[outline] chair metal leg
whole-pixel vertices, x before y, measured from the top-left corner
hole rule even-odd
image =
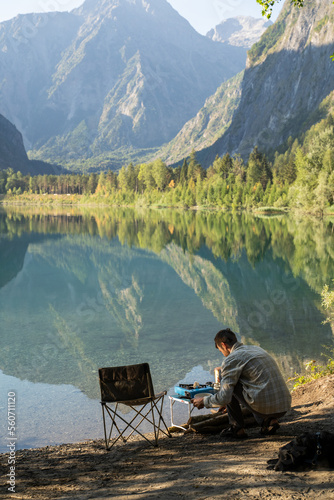
[[[136,413],[129,422],[122,417],[118,412],[117,414],[118,402],[114,409],[106,403],[101,403],[102,407],[103,420],[106,448],[108,451],[120,438],[125,442],[129,439],[134,432],[136,432],[153,446],[158,446],[159,433],[161,432],[167,436],[172,437],[165,422],[162,415],[164,395],[156,400],[152,400],[148,403],[144,403],[139,409],[131,405],[127,405]],[[154,436],[154,442],[148,438],[138,429],[139,425],[145,420],[153,426]],[[109,435],[107,438],[107,428],[105,414],[105,410],[111,419],[111,425]],[[116,417],[117,417],[126,424],[125,428],[121,431],[116,421]],[[114,426],[118,433],[118,435],[113,441],[111,437]],[[129,428],[132,429],[129,435],[125,437],[124,434]],[[158,413],[157,422],[154,413],[154,409]],[[167,432],[161,428],[162,422]],[[136,418],[140,418],[139,422],[135,422]],[[144,409],[149,404],[148,409]],[[160,401],[160,409],[158,404]]]
[[[164,420],[162,414],[163,404],[164,396],[163,396],[156,400],[152,400],[151,402],[153,406],[159,415],[159,424],[157,425],[154,420],[154,413],[152,409],[148,410],[145,415],[141,414],[146,405],[143,405],[141,409],[139,410],[133,406],[129,405],[131,408],[143,417],[140,423],[145,419],[148,422],[154,427],[154,431],[156,429],[164,434],[169,437],[172,437]],[[152,412],[153,417],[151,421],[147,415],[152,411]],[[164,425],[167,432],[164,431],[161,427],[161,421],[162,421]],[[158,404],[161,399],[161,406],[159,410]]]
[[[101,402],[101,407],[102,411],[103,419],[104,432],[105,440],[106,449],[108,449],[108,446],[106,434],[106,426],[104,410],[104,406]]]
[[[142,422],[146,417],[150,410],[144,416],[134,408],[130,407],[136,411],[136,415],[132,419],[130,422],[124,419],[121,415],[111,408],[106,405],[106,410],[110,417],[112,421],[112,427],[114,424],[119,434],[117,438],[114,439],[112,444],[113,445],[109,446],[111,436],[112,428],[111,429],[109,436],[107,447],[108,450],[121,438],[125,443],[129,437],[136,431],[140,435],[153,446],[155,445],[142,433],[137,428]],[[126,424],[126,427],[121,431],[118,426],[115,420],[116,416]],[[135,420],[139,415],[143,417],[135,426],[131,424],[133,424]],[[124,434],[129,427],[133,430],[129,434],[125,439]],[[151,420],[146,419],[151,423]]]
[[[125,443],[127,441],[123,435],[124,431],[122,432],[119,428],[116,422],[115,418],[117,414],[117,410],[118,404],[116,404],[115,410],[109,407],[108,407],[106,403],[103,403],[102,406],[104,429],[106,448],[108,450],[110,450],[113,445],[121,438]],[[106,411],[108,414],[111,420],[111,425],[109,435],[107,439],[106,423],[105,420],[105,415],[104,411]],[[111,439],[111,437],[114,426],[117,430],[119,435],[118,436],[114,441],[112,445],[110,446],[109,446]]]
[[[158,436],[160,431],[161,432],[167,436],[171,438],[172,436],[168,429],[168,428],[163,417],[163,412],[164,396],[163,396],[156,401],[153,401],[153,404],[156,410],[159,415],[158,432]],[[161,423],[163,423],[167,433],[161,428]],[[161,399],[161,401],[160,410],[157,405],[160,401]]]
[[[155,445],[157,448],[158,444],[158,441],[159,429],[157,430],[155,422],[154,411],[154,405],[152,400],[150,403],[152,416],[154,432]]]

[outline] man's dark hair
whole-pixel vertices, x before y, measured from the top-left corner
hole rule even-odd
[[[218,348],[216,344],[225,343],[230,347],[231,347],[237,342],[237,338],[234,332],[232,332],[228,327],[227,329],[221,330],[217,333],[214,340],[215,342],[216,348]]]

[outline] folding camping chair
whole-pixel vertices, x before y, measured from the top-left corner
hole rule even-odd
[[[164,396],[168,393],[165,391],[155,395],[148,362],[134,365],[115,367],[99,368],[99,378],[101,393],[101,401],[106,449],[109,450],[120,438],[125,442],[135,431],[153,446],[158,446],[158,438],[160,432],[171,438],[171,436],[162,415]],[[154,441],[145,436],[137,427],[145,420],[154,426]],[[136,413],[127,420],[119,411],[119,404],[123,404],[131,408]],[[121,430],[119,425],[116,421],[116,417],[126,424],[125,428]],[[107,424],[108,414],[111,420],[110,429],[107,433]],[[112,432],[114,428],[118,432],[118,436],[112,439]],[[129,435],[123,436],[128,429],[132,429]],[[162,424],[166,430],[161,429]]]

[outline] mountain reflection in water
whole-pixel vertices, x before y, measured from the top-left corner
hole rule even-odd
[[[34,382],[53,384],[72,384],[94,400],[99,398],[97,371],[98,367],[149,362],[156,390],[171,388],[197,365],[209,372],[222,361],[214,347],[213,338],[218,329],[228,326],[239,334],[244,342],[260,344],[276,358],[286,377],[301,369],[305,359],[319,359],[325,345],[333,345],[333,336],[330,326],[322,324],[324,317],[320,307],[320,291],[334,276],[334,239],[331,222],[300,220],[287,216],[263,218],[242,214],[158,210],[137,211],[123,209],[83,211],[68,209],[65,213],[9,210],[0,213],[0,315],[1,341],[0,368],[4,374]]]

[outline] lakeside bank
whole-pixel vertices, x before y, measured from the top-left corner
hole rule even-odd
[[[17,477],[15,495],[7,491],[9,485],[6,479],[2,480],[1,489],[11,498],[30,500],[77,498],[81,500],[100,498],[124,500],[130,497],[142,500],[151,499],[223,499],[254,500],[278,498],[282,500],[303,499],[307,498],[329,500],[334,498],[334,488],[333,471],[325,467],[311,467],[307,470],[298,472],[278,472],[267,469],[267,461],[276,458],[279,448],[304,432],[332,431],[334,427],[334,374],[305,384],[293,391],[292,410],[282,420],[281,428],[275,436],[260,436],[257,428],[249,428],[249,440],[223,442],[219,435],[177,434],[171,439],[161,437],[158,448],[152,448],[143,439],[133,438],[128,443],[117,445],[110,451],[106,451],[102,440],[17,451],[16,456]],[[2,478],[8,473],[8,454],[0,454]]]
[[[202,205],[189,206],[183,203],[170,204],[157,202],[148,203],[144,197],[139,199],[134,203],[122,203],[115,201],[113,197],[105,195],[51,194],[30,194],[24,193],[19,195],[12,194],[8,195],[0,195],[0,206],[7,207],[24,207],[29,206],[51,208],[66,208],[70,207],[83,208],[121,208],[148,209],[205,210],[218,212],[222,211],[226,212],[231,211],[241,212],[243,211],[251,213],[255,215],[282,215],[290,213],[295,213],[299,215],[310,215],[318,218],[325,217],[330,217],[334,215],[334,206],[326,208],[324,211],[299,209],[296,207],[261,206],[256,205],[247,208],[243,207],[232,207],[212,205],[208,204]]]

